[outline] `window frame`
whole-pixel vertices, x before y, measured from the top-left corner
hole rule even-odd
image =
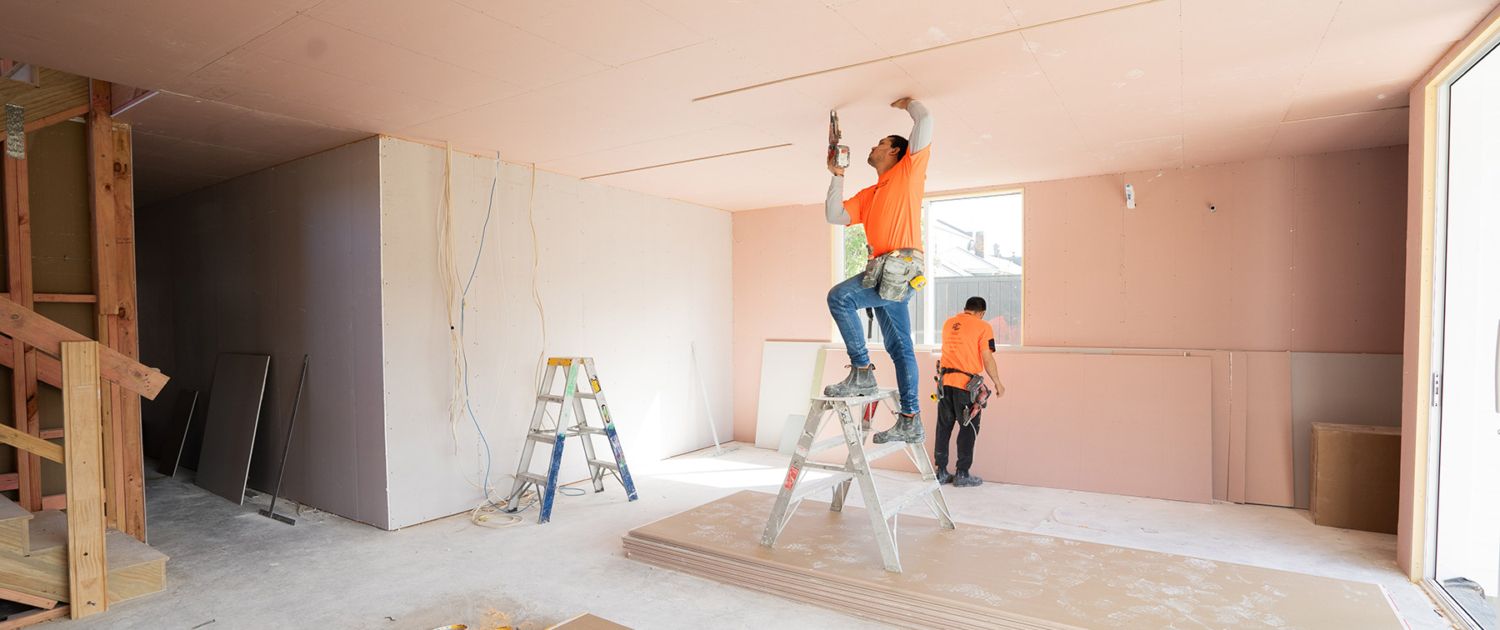
[[[1023,243],[1026,211],[1025,188],[1019,186],[992,189],[931,195],[923,198],[921,209],[921,224],[924,254],[931,252],[931,239],[929,225],[931,206],[932,202],[949,200],[1018,195],[1021,200]],[[830,235],[832,250],[831,278],[834,285],[846,279],[842,276],[847,255],[844,246],[844,231],[849,225],[830,225]],[[937,329],[935,318],[936,307],[934,294],[924,289],[915,296],[921,299],[925,323],[923,338],[933,339]],[[1022,268],[1021,310],[1023,314],[1022,318],[1019,345],[996,346],[997,351],[1001,348],[1021,348],[1025,346],[1025,324],[1026,267],[1023,261]],[[913,344],[916,351],[932,351],[941,349],[941,343]],[[932,257],[924,255],[923,275],[932,278]],[[842,338],[835,324],[830,321],[831,337],[836,344],[842,344]],[[884,350],[884,342],[871,340],[867,342],[869,349]],[[914,343],[918,332],[914,328],[912,332]]]

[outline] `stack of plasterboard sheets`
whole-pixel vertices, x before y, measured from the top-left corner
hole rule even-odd
[[[1100,630],[1180,628],[1342,630],[1399,630],[1403,628],[1381,586],[964,524],[944,531],[930,518],[902,515],[897,533],[903,573],[884,572],[866,512],[852,505],[831,513],[826,504],[805,501],[783,531],[774,550],[758,544],[775,496],[744,491],[631,531],[623,540],[627,555],[639,561],[901,627],[943,629]]]

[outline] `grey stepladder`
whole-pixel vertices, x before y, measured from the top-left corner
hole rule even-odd
[[[577,437],[581,440],[595,493],[604,491],[603,478],[609,471],[616,472],[631,502],[638,498],[604,395],[601,389],[592,358],[584,357],[549,357],[544,376],[538,390],[535,408],[512,491],[507,501],[506,511],[515,512],[528,485],[537,487],[541,508],[538,523],[549,522],[558,483],[558,477],[566,437]],[[544,476],[529,471],[536,443],[552,444],[548,473]],[[592,435],[604,435],[608,440],[613,456],[613,462],[596,458]],[[594,399],[603,423],[603,428],[589,426],[582,399]],[[543,425],[549,403],[560,404],[555,427],[550,433]],[[559,367],[565,368],[565,381],[562,395],[550,394]],[[590,391],[577,391],[577,377],[581,367],[587,377]]]
[[[864,440],[870,428],[861,418],[864,408],[888,399],[899,406],[895,388],[881,388],[877,394],[858,397],[814,397],[802,432],[761,540],[763,546],[772,547],[802,500],[812,494],[831,489],[833,493],[830,510],[840,512],[852,482],[857,482],[874,529],[874,534],[886,571],[901,572],[896,523],[901,511],[919,499],[923,500],[936,517],[943,529],[955,529],[931,463],[921,445],[897,442],[866,447]],[[899,451],[908,453],[922,476],[921,484],[894,499],[881,499],[868,463]],[[842,465],[810,461],[816,454],[842,445],[848,448],[847,458]],[[814,443],[828,416],[836,416],[842,428],[842,435]],[[808,470],[826,470],[834,474],[804,484],[803,480]]]

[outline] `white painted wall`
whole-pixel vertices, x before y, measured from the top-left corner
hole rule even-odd
[[[472,407],[494,460],[489,477],[501,498],[508,492],[534,404],[533,371],[543,347],[542,319],[531,297],[532,275],[545,312],[546,354],[593,356],[631,468],[644,470],[659,459],[712,445],[705,404],[691,362],[690,342],[696,342],[719,435],[731,436],[731,219],[729,213],[548,173],[531,168],[500,162],[492,216],[468,299],[466,335]],[[448,414],[454,370],[439,269],[439,210],[442,199],[445,150],[391,138],[380,139],[383,328],[389,524],[394,529],[472,509],[484,496],[464,478],[476,480],[484,473],[484,447],[473,423],[466,418],[453,435]],[[465,278],[473,267],[497,161],[454,152],[452,191],[459,271]],[[564,480],[587,478],[580,446],[572,440],[564,452]],[[542,444],[531,469],[542,472],[548,450]],[[527,220],[534,186],[535,243]],[[560,498],[553,517],[566,518],[568,499]],[[623,500],[624,492],[611,479],[605,489]]]

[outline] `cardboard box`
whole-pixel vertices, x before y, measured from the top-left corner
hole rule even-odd
[[[1313,522],[1319,525],[1392,534],[1397,533],[1401,437],[1399,428],[1340,424],[1314,423],[1312,427],[1312,483],[1310,505]]]

